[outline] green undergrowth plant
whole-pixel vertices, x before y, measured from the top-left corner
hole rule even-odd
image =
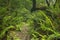
[[[41,6],[45,4],[48,8],[45,10],[38,10],[31,12],[31,9],[33,5],[32,4],[32,0],[5,0],[7,1],[3,0],[0,0],[0,10],[1,8],[0,13],[0,40],[4,40],[2,39],[9,40],[13,40],[11,39],[16,40],[56,40],[60,39],[60,27],[59,29],[60,25],[60,15],[59,17],[60,13],[60,9],[58,5],[60,3],[57,3],[55,8],[51,7],[53,8],[48,7],[46,3],[42,0],[38,0],[36,1],[38,6],[37,6],[38,8],[41,4]],[[42,1],[41,3],[39,2]]]

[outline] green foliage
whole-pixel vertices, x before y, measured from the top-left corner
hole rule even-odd
[[[43,5],[47,7],[47,12],[46,10],[42,11],[44,10],[38,10],[34,11],[31,13],[32,4],[32,0],[0,0],[0,40],[4,39],[4,37],[5,35],[7,39],[5,40],[11,40],[11,36],[13,39],[14,40],[20,40],[19,37],[20,36],[13,36],[16,35],[20,32],[22,31],[23,32],[28,31],[28,34],[26,34],[31,36],[31,38],[27,38],[27,37],[25,38],[32,40],[54,40],[56,37],[56,40],[60,37],[60,27],[59,29],[60,25],[60,15],[59,17],[60,13],[60,6],[59,8],[60,4],[59,6],[60,3],[58,2],[59,0],[57,2],[55,8],[51,7],[48,7],[44,0],[36,0],[37,4],[36,6],[39,7],[41,6],[42,8]],[[7,31],[7,35],[6,33]],[[23,33],[22,35],[24,35]],[[13,34],[15,35],[12,35]]]

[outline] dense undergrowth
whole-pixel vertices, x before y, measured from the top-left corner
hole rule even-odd
[[[46,6],[48,8],[45,10],[38,10],[31,12],[32,4],[32,0],[0,0],[0,40],[20,40],[21,37],[21,40],[59,40],[60,38],[60,6],[59,8],[60,4],[59,6],[60,2],[59,4],[60,0],[57,1],[55,8],[51,7],[48,7],[47,5],[44,0],[37,0],[37,6],[38,8],[44,6]],[[25,36],[22,36],[23,35]]]

